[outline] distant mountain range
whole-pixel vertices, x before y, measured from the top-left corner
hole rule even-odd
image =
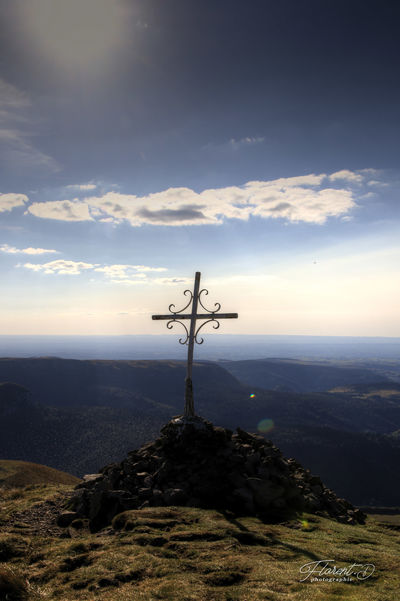
[[[397,361],[398,367],[400,359],[400,338],[388,337],[320,336],[285,335],[231,335],[222,333],[214,334],[210,332],[207,336],[206,344],[196,347],[196,357],[201,360],[218,360],[222,358],[232,360],[275,358],[286,358],[307,359],[319,361],[323,359],[336,360],[386,360]],[[186,347],[177,344],[178,336],[167,333],[163,335],[80,335],[27,335],[0,335],[0,357],[35,357],[52,356],[75,359],[102,359],[117,360],[146,359],[161,360],[165,359],[182,360],[186,355]]]
[[[327,485],[359,505],[400,505],[400,489],[398,469],[400,455],[400,385],[384,375],[381,364],[371,368],[275,359],[217,363],[197,362],[194,367],[195,403],[197,413],[217,424],[232,428],[240,427],[255,432],[260,424],[266,429],[265,436],[270,438],[288,455],[293,456],[323,478]],[[182,413],[185,363],[176,361],[134,361],[68,360],[53,358],[32,359],[0,359],[0,428],[0,457],[42,463],[77,475],[98,470],[104,464],[120,459],[129,451],[156,437],[161,426],[173,416]]]

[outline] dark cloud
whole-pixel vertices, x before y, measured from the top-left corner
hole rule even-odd
[[[137,213],[138,216],[152,223],[164,223],[203,220],[207,220],[206,216],[197,208],[191,208],[190,206],[187,206],[176,209],[177,210],[166,209],[151,211],[145,208],[140,209]]]
[[[270,208],[269,210],[272,212],[279,212],[286,209],[291,208],[291,204],[287,202],[282,202],[275,206]]]

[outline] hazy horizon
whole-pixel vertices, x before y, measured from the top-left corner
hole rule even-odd
[[[363,360],[368,359],[400,361],[400,338],[377,337],[301,336],[283,336],[210,334],[204,336],[204,344],[195,346],[195,360],[230,360],[271,358],[325,360]],[[49,335],[43,336],[8,336],[0,335],[0,357],[36,357],[53,356],[61,358],[82,359],[137,359],[186,360],[187,346],[179,344],[179,335],[168,335],[70,336]]]

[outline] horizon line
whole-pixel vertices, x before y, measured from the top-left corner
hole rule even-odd
[[[267,338],[323,338],[362,339],[373,339],[400,340],[400,336],[374,335],[355,335],[311,334],[250,334],[210,333],[206,337],[214,337],[218,339],[225,337],[242,337]],[[57,337],[74,338],[72,337],[91,338],[104,338],[109,337],[117,338],[140,337],[157,338],[162,337],[166,339],[174,339],[170,333],[158,334],[63,334],[33,334],[0,334],[0,338],[11,337],[18,338],[27,337],[53,338]]]

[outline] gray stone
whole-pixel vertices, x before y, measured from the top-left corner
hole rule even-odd
[[[258,476],[264,480],[268,480],[269,479],[271,474],[271,470],[263,464],[260,464],[258,467],[257,472]]]
[[[59,515],[57,519],[57,525],[61,527],[66,527],[70,525],[78,516],[78,514],[74,511],[65,511],[60,514]]]
[[[284,487],[273,483],[269,481],[263,481],[261,478],[249,477],[246,482],[247,486],[253,491],[254,502],[259,508],[263,510],[267,508],[274,500],[278,498],[282,495],[284,491]]]
[[[93,485],[93,486],[104,478],[103,474],[99,473],[95,474],[87,474],[83,476],[82,480],[83,481],[78,484],[76,488],[87,488]]]
[[[232,496],[236,497],[246,510],[251,514],[255,512],[253,496],[252,492],[246,487],[235,489]]]
[[[315,484],[311,486],[310,489],[314,495],[318,496],[322,494],[323,490],[322,486],[318,484]]]
[[[287,507],[287,504],[284,498],[282,497],[280,497],[272,501],[271,506],[272,507],[275,509],[283,510],[284,509]]]
[[[148,499],[152,495],[152,491],[151,488],[147,487],[143,487],[138,489],[138,494],[139,498],[144,499]]]
[[[151,488],[153,485],[153,477],[149,475],[145,477],[143,481],[144,486],[147,487]]]
[[[235,488],[239,488],[244,487],[246,483],[246,479],[243,475],[236,471],[232,472],[228,475],[228,477],[230,482],[233,486]]]
[[[166,505],[178,505],[186,503],[187,499],[187,496],[183,489],[177,488],[170,488],[165,491],[162,498]]]
[[[321,503],[319,499],[312,493],[305,496],[305,498],[306,508],[309,510],[314,511],[321,508]]]

